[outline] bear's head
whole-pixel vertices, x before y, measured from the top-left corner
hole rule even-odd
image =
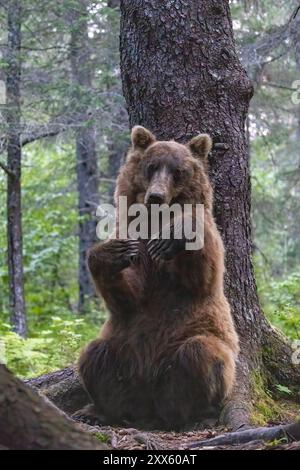
[[[148,205],[154,204],[193,203],[202,203],[206,208],[211,209],[212,203],[212,190],[206,170],[206,163],[207,157],[212,147],[212,141],[209,135],[205,134],[198,135],[185,145],[172,141],[158,141],[150,131],[141,126],[135,126],[132,130],[131,136],[132,146],[128,153],[126,162],[121,171],[118,179],[115,197],[122,195],[128,196],[129,205],[136,202]]]

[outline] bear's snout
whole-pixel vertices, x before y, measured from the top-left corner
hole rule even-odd
[[[146,204],[163,204],[165,201],[165,195],[162,193],[152,192],[154,193],[148,193],[150,194],[146,195]]]
[[[172,198],[172,176],[170,172],[169,172],[167,168],[163,167],[152,176],[150,183],[146,192],[145,197],[144,203],[147,205],[156,204],[169,204]]]

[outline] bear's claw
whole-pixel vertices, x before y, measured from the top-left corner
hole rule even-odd
[[[147,243],[148,252],[152,260],[155,261],[159,260],[159,259],[167,261],[173,258],[182,251],[184,250],[184,240],[180,239],[152,239]]]

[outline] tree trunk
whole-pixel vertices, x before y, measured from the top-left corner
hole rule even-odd
[[[298,73],[298,78],[300,75],[300,10],[298,9],[295,17],[291,27],[292,35],[292,45],[294,49],[295,60],[296,64],[296,69]],[[300,104],[298,104],[297,109],[297,123],[296,136],[296,140],[300,146]]]
[[[268,368],[272,366],[272,373],[283,382],[292,383],[299,380],[299,372],[291,363],[291,351],[281,338],[268,324],[259,306],[251,259],[250,188],[250,175],[247,140],[245,134],[245,124],[249,102],[253,93],[252,85],[238,59],[234,43],[229,4],[227,0],[177,0],[166,2],[155,0],[121,0],[121,68],[124,95],[128,106],[130,125],[140,124],[150,129],[160,139],[173,139],[184,143],[199,132],[207,132],[213,137],[214,147],[210,160],[211,174],[215,192],[215,215],[226,249],[226,290],[240,339],[241,353],[239,359],[236,398],[244,403],[241,413],[233,412],[229,406],[229,418],[236,428],[245,420],[248,410],[251,370],[261,367],[263,354]]]
[[[107,2],[107,6],[111,8],[118,9],[116,8],[120,8],[120,0],[108,0]]]
[[[23,260],[22,253],[22,223],[21,200],[21,154],[20,131],[21,107],[20,100],[21,64],[20,47],[21,49],[21,3],[17,0],[12,0],[7,4],[8,14],[7,20],[8,25],[6,84],[7,141],[7,222],[8,256],[9,283],[10,291],[9,295],[11,318],[11,322],[13,326],[13,330],[23,337],[26,337],[26,316],[24,292]]]
[[[83,312],[86,299],[94,295],[94,291],[87,268],[86,261],[86,254],[89,247],[95,243],[96,239],[96,220],[94,216],[99,201],[98,184],[98,170],[96,150],[95,131],[95,127],[92,123],[79,127],[76,134],[77,186],[78,190],[79,232],[79,268],[78,272],[79,290],[79,295],[78,308],[79,312]],[[70,55],[72,75],[74,103],[74,107],[79,113],[87,112],[88,106],[88,92],[92,86],[92,69],[89,44],[88,31],[88,16],[86,2],[76,1],[69,13],[71,37],[70,42]]]
[[[71,450],[95,450],[105,449],[106,447],[88,434],[80,430],[80,427],[60,412],[52,405],[11,374],[5,366],[0,365],[0,446],[4,446],[10,449],[60,450],[64,449]]]

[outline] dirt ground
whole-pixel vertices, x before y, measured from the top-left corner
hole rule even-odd
[[[101,441],[107,443],[109,448],[121,450],[192,450],[188,447],[198,441],[212,438],[227,431],[223,428],[218,428],[184,432],[179,433],[173,432],[146,432],[131,428],[104,427],[90,426],[81,423],[82,428],[91,433]],[[277,441],[267,443],[260,441],[254,441],[246,444],[219,446],[211,446],[207,445],[200,450],[269,450],[300,450],[300,442],[289,443]],[[193,450],[198,449],[195,446]]]

